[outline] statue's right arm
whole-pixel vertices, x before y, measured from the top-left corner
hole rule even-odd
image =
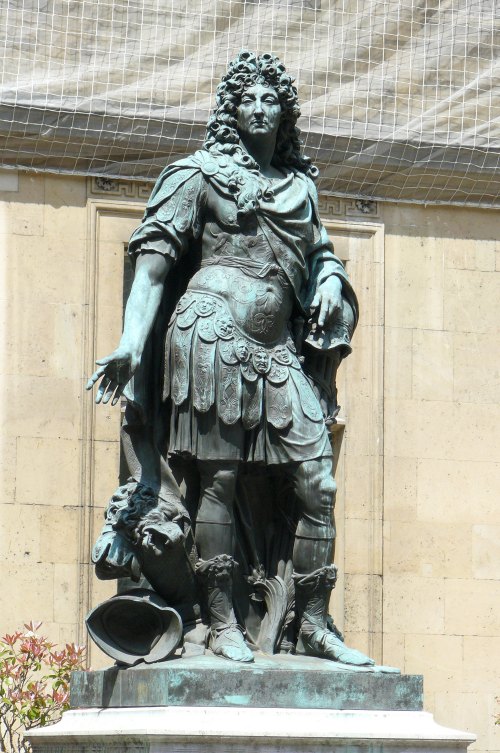
[[[159,309],[166,277],[173,263],[171,258],[162,254],[153,252],[144,252],[137,254],[135,276],[126,307],[123,333],[118,347],[109,355],[96,361],[99,367],[89,379],[86,387],[89,391],[99,379],[101,380],[96,396],[96,403],[107,403],[112,398],[112,406],[117,403],[126,385],[131,378],[139,365],[143,350]]]

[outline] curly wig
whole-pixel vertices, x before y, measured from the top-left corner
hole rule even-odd
[[[262,84],[273,88],[277,93],[282,111],[282,116],[277,135],[275,151],[272,162],[273,166],[294,168],[313,178],[317,178],[318,170],[312,164],[310,159],[301,154],[300,132],[296,125],[300,113],[297,90],[278,57],[268,53],[258,56],[247,50],[242,50],[236,58],[231,62],[216,91],[216,106],[208,122],[204,147],[208,150],[212,149],[234,156],[238,162],[251,169],[258,169],[257,164],[239,147],[239,137],[237,129],[237,111],[244,91],[256,84]]]

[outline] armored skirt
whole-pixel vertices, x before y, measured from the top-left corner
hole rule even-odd
[[[165,397],[169,394],[172,401],[169,453],[187,454],[200,460],[227,460],[261,462],[267,465],[297,462],[332,454],[331,447],[319,402],[302,370],[293,342],[287,330],[273,344],[259,343],[238,328],[232,317],[225,300],[213,293],[209,295],[204,291],[189,290],[180,300],[168,330],[166,341]]]

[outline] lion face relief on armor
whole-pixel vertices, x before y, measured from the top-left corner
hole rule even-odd
[[[253,365],[256,372],[260,374],[264,374],[267,373],[270,367],[270,360],[268,354],[263,348],[259,348],[254,351],[253,357]]]

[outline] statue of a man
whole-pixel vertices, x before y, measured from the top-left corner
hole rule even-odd
[[[278,57],[242,52],[230,65],[217,90],[216,108],[208,123],[204,149],[165,168],[153,190],[142,223],[131,238],[129,249],[135,264],[135,277],[126,309],[123,335],[116,351],[102,359],[88,386],[100,381],[95,402],[116,403],[134,374],[125,394],[135,406],[151,402],[151,391],[161,392],[160,402],[169,409],[155,409],[155,424],[168,422],[161,456],[162,474],[180,458],[194,466],[198,487],[193,513],[197,557],[196,572],[203,586],[209,621],[209,646],[214,654],[244,662],[253,658],[233,610],[232,573],[235,563],[234,503],[239,473],[279,474],[289,484],[298,511],[293,541],[293,582],[302,650],[308,654],[355,664],[372,663],[365,655],[345,647],[327,621],[328,599],[335,580],[333,511],[335,492],[328,425],[334,419],[335,397],[331,390],[332,375],[342,357],[350,351],[349,341],[357,319],[356,297],[320,221],[314,184],[317,171],[301,152],[296,124],[299,113],[297,92]],[[131,474],[136,479],[147,476],[146,467],[159,462],[139,442],[132,453]],[[152,337],[164,347],[164,363],[153,368],[144,351]]]

